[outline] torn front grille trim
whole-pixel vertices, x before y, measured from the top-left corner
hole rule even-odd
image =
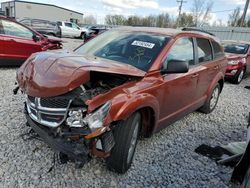
[[[35,121],[45,126],[55,128],[62,124],[65,120],[66,119],[70,104],[71,104],[72,100],[69,100],[67,106],[63,108],[51,108],[50,106],[48,107],[41,103],[41,98],[27,96],[27,109],[30,117]],[[48,120],[50,117],[56,121],[48,121]],[[55,120],[59,119],[58,120],[58,121]]]

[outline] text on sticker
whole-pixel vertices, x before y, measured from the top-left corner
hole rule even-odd
[[[155,46],[155,44],[147,42],[140,41],[134,40],[136,41],[133,41],[132,45],[137,46],[143,47],[151,49]]]

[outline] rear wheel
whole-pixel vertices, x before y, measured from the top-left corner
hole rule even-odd
[[[218,82],[216,86],[215,86],[209,99],[200,109],[200,111],[207,114],[212,112],[215,108],[218,102],[219,97],[221,90],[220,85]]]
[[[140,113],[137,112],[130,117],[126,120],[124,121],[120,121],[116,126],[114,130],[114,133],[115,145],[111,152],[111,156],[106,159],[107,167],[111,170],[120,173],[125,173],[130,167],[132,162],[136,147],[139,133],[141,125],[141,117]]]
[[[244,76],[245,70],[243,69],[241,69],[237,74],[234,79],[233,82],[235,84],[240,84]]]

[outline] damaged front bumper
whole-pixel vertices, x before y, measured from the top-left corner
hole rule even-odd
[[[28,113],[26,105],[24,110],[28,124],[44,141],[46,143],[54,150],[59,152],[66,156],[71,161],[77,162],[79,164],[83,165],[91,159],[91,156],[93,156],[105,158],[109,156],[110,152],[114,145],[114,141],[113,134],[111,130],[107,130],[100,135],[96,137],[89,139],[85,138],[92,134],[89,129],[75,128],[68,131],[62,131],[62,129],[55,128],[47,127],[38,123],[31,118]],[[97,143],[99,143],[99,147],[98,148]],[[58,130],[60,129],[60,133]]]
[[[55,136],[47,130],[46,131],[45,127],[34,122],[29,116],[30,115],[26,115],[26,118],[28,123],[31,127],[51,148],[64,154],[68,156],[69,159],[85,163],[90,160],[90,151],[85,140],[79,141],[81,140],[75,141],[57,136]]]

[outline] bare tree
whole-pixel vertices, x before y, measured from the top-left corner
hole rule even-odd
[[[234,27],[239,26],[240,21],[241,17],[240,12],[241,11],[240,7],[236,7],[232,13],[230,14],[229,15],[228,25],[232,26]]]
[[[105,20],[106,24],[111,25],[124,25],[126,22],[126,18],[124,16],[120,15],[106,15]]]
[[[93,15],[88,15],[90,16],[85,16],[83,19],[83,23],[86,24],[96,24],[97,22],[97,21]]]
[[[106,24],[111,25],[120,25],[139,26],[158,27],[174,27],[175,21],[175,20],[170,18],[169,14],[165,13],[166,14],[152,15],[144,17],[133,15],[132,15],[127,18],[121,15],[107,15],[105,18],[105,20]]]
[[[194,21],[194,22],[196,26],[200,26],[206,23],[208,23],[209,17],[210,19],[210,15],[213,5],[213,1],[205,0],[194,0],[192,10]]]
[[[191,27],[195,25],[194,23],[194,19],[192,15],[193,14],[189,14],[183,13],[179,16],[179,25],[177,26],[184,27]]]

